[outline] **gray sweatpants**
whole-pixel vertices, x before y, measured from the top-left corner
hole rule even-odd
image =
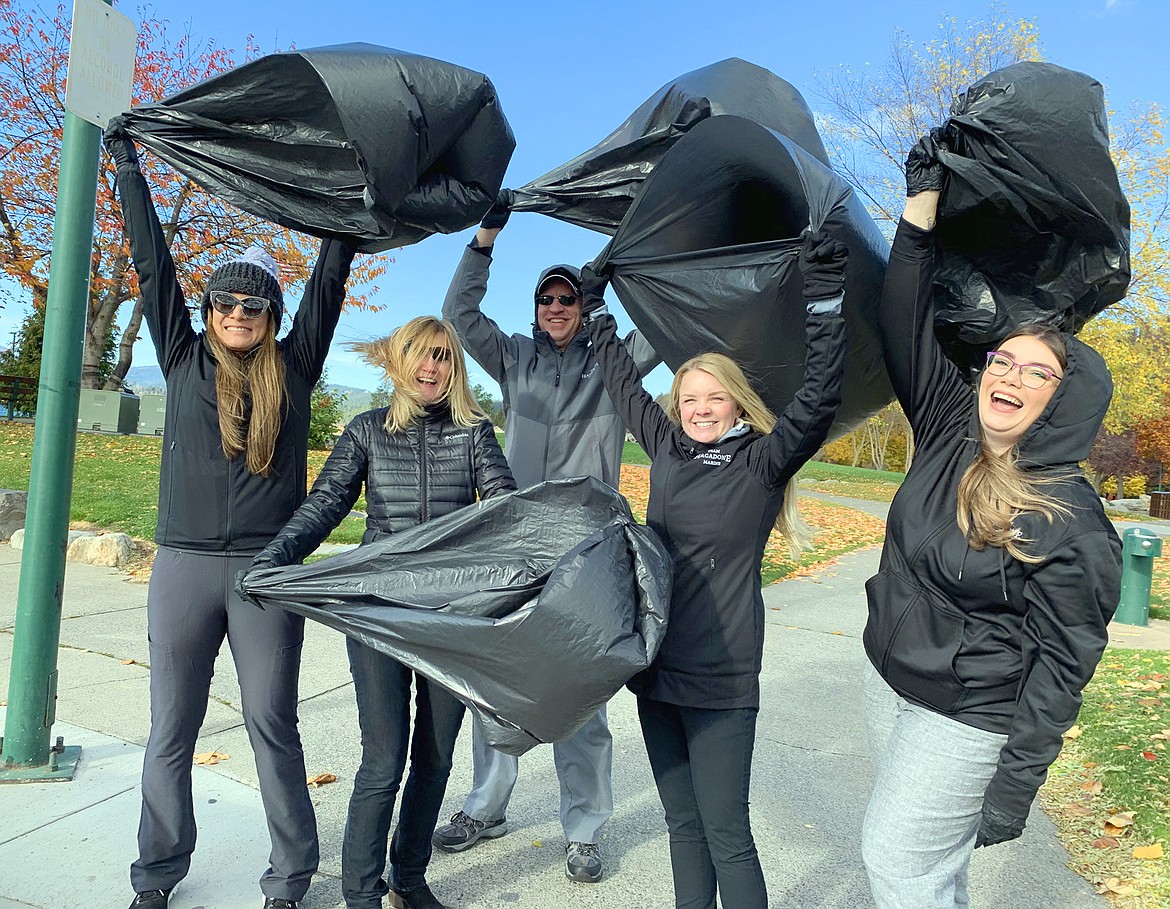
[[[601,828],[613,813],[612,774],[612,740],[604,707],[568,740],[553,744],[554,763],[561,789],[560,818],[567,842],[598,843]],[[480,724],[473,722],[473,788],[465,800],[463,811],[477,820],[494,821],[504,816],[518,776],[518,758],[499,751],[486,743]]]
[[[305,766],[297,724],[297,691],[304,619],[277,608],[260,609],[234,595],[234,575],[251,563],[251,557],[188,553],[160,547],[156,555],[147,600],[150,671],[151,727],[143,764],[142,807],[138,837],[139,857],[129,871],[134,892],[171,888],[187,874],[196,839],[192,794],[192,760],[198,733],[205,716],[214,663],[225,635],[230,646],[240,685],[243,718],[254,753],[271,843],[270,865],[259,880],[264,896],[296,901],[303,898],[318,864],[318,844],[314,812],[307,789]]]
[[[984,794],[1008,736],[977,729],[906,701],[891,689],[866,658],[864,664],[865,717],[876,778],[862,829],[862,854],[877,909],[955,909],[969,906],[968,869],[981,816]]]

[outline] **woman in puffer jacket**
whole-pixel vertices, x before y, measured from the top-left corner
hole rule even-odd
[[[879,574],[866,583],[870,614],[864,634],[866,722],[877,778],[864,823],[862,852],[878,909],[948,909],[968,905],[968,865],[974,849],[1020,837],[1032,802],[1079,709],[1082,691],[1101,656],[1120,590],[1120,542],[1080,469],[1109,405],[1113,382],[1100,355],[1076,339],[1047,326],[1027,325],[1015,330],[990,350],[974,391],[943,353],[933,333],[934,230],[943,178],[935,133],[923,139],[907,158],[907,204],[894,241],[879,310],[884,352],[890,378],[915,434],[916,458],[891,507]]]
[[[367,522],[363,545],[516,488],[491,424],[479,410],[469,386],[463,354],[453,325],[426,315],[409,321],[388,337],[355,346],[369,363],[383,368],[394,388],[389,406],[358,414],[343,432],[304,503],[253,563],[253,569],[294,564],[312,552],[349,513],[365,486]],[[362,739],[362,756],[350,801],[343,843],[342,886],[347,909],[377,909],[385,895],[399,909],[443,909],[425,882],[433,832],[443,799],[464,707],[455,697],[391,658],[347,637]],[[384,878],[391,820],[410,745],[410,768],[390,849],[390,881]],[[416,688],[413,737],[410,725],[410,690]]]

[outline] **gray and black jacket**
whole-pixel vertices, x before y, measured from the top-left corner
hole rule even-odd
[[[561,352],[546,333],[534,327],[533,336],[506,335],[495,322],[481,313],[480,304],[486,292],[490,263],[490,249],[467,248],[453,278],[441,314],[455,325],[464,348],[501,387],[506,416],[505,441],[508,462],[521,489],[547,480],[591,475],[617,489],[625,430],[621,416],[616,412],[599,375],[587,331],[579,331]],[[643,376],[661,361],[641,333],[634,331],[624,340]]]
[[[994,546],[973,550],[956,522],[958,482],[981,450],[977,399],[957,368],[946,359],[934,336],[932,293],[934,234],[901,221],[893,246],[882,295],[880,320],[887,371],[916,437],[915,459],[891,506],[879,573],[867,583],[869,615],[863,638],[868,657],[890,686],[905,699],[971,726],[1008,736],[985,798],[1001,810],[1022,818],[1061,747],[1061,734],[1075,722],[1082,695],[1107,642],[1107,627],[1120,595],[1120,541],[1078,465],[1086,457],[1110,402],[1113,382],[1099,353],[1068,336],[1069,362],[1048,406],[1017,444],[1020,467],[1032,476],[1052,480],[1041,489],[1072,512],[1051,522],[1036,513],[1023,513],[1012,523],[1040,562],[1026,565]]]
[[[423,418],[413,426],[392,434],[384,428],[388,408],[371,409],[356,416],[342,433],[303,504],[256,559],[281,566],[300,561],[314,550],[348,514],[365,487],[367,515],[362,545],[452,512],[492,496],[514,491],[516,487],[490,422],[484,421],[467,428],[455,425],[445,404],[427,406]]]

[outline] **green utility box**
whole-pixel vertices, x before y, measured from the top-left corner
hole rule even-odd
[[[164,431],[166,402],[166,394],[142,394],[139,399],[139,409],[137,433],[147,435],[162,436]]]
[[[1158,535],[1142,528],[1130,528],[1123,533],[1123,570],[1120,602],[1114,618],[1118,622],[1140,626],[1148,625],[1149,606],[1153,564],[1154,559],[1162,554],[1162,540]]]
[[[78,416],[78,429],[131,434],[136,433],[138,425],[139,401],[137,396],[120,392],[91,389],[81,389],[80,394]]]

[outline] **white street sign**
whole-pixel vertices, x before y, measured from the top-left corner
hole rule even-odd
[[[75,0],[74,7],[66,88],[66,110],[104,129],[111,118],[130,108],[136,46],[136,30],[133,21],[100,0]]]

